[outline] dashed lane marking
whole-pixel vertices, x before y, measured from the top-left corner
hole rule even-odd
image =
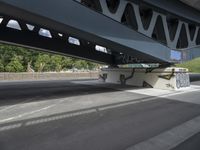
[[[177,95],[183,94],[191,92],[200,91],[200,89],[190,89],[192,90],[184,91],[179,91],[175,93],[168,94],[164,94],[156,97],[141,98],[143,99],[131,101],[118,104],[112,103],[111,106],[97,106],[99,110],[100,111],[116,108],[125,106],[133,104],[136,104],[149,101],[154,100],[155,100],[160,97],[160,98],[164,98]],[[43,108],[29,112],[18,115],[17,116],[8,118],[1,120],[0,121],[1,125],[3,123],[9,122],[7,121],[15,120],[19,118],[21,118],[25,116],[34,114],[51,108],[56,106],[56,105],[61,103],[56,103],[54,104],[53,104]],[[64,100],[60,100],[60,102],[64,102]],[[80,113],[81,116],[84,113]],[[80,109],[82,108],[77,108]]]

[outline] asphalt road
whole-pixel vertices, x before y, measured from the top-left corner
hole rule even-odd
[[[200,148],[200,133],[197,134],[193,136],[192,137],[181,144],[179,145],[175,148],[172,150],[199,150]]]
[[[199,101],[200,91],[199,82],[195,82],[192,90],[188,91],[175,92],[169,91],[150,89],[139,89],[127,86],[123,87],[116,85],[100,83],[96,81],[66,81],[48,81],[26,82],[9,82],[0,84],[0,150],[124,150],[132,146],[147,140],[184,123],[200,115],[200,99]]]

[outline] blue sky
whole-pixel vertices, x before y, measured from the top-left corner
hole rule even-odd
[[[181,56],[182,56],[180,51],[171,50],[171,59],[174,60],[181,60]]]

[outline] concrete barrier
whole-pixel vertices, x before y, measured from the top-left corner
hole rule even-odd
[[[10,81],[27,80],[54,80],[69,79],[73,80],[74,79],[97,79],[99,75],[99,72],[95,71],[97,72],[92,71],[94,72],[81,72],[63,73],[50,73],[46,72],[42,73],[0,73],[0,81]]]
[[[159,68],[151,70],[142,68],[144,69],[123,68],[108,68],[102,69],[100,75],[100,79],[98,80],[108,83],[112,83],[126,85],[130,85],[138,87],[149,87],[157,89],[170,90],[179,90],[184,89],[190,87],[190,83],[188,69],[182,68],[173,67],[170,67],[166,68]]]

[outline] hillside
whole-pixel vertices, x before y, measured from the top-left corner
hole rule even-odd
[[[175,66],[179,67],[188,68],[190,72],[196,73],[200,73],[200,58],[196,58],[196,59],[186,62],[182,64],[178,64]]]

